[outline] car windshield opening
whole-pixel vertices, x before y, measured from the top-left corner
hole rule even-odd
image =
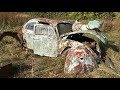
[[[76,41],[81,42],[81,43],[86,41],[87,42],[94,42],[95,40],[85,36],[84,37],[82,33],[78,33],[76,34],[72,34],[67,37],[67,39],[75,40]]]
[[[61,35],[65,33],[72,32],[72,24],[68,23],[61,23],[57,24],[57,30],[58,28],[59,35]]]

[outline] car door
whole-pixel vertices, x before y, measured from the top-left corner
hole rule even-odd
[[[27,48],[32,49],[33,49],[33,43],[34,29],[34,25],[37,23],[35,21],[31,21],[31,22],[26,23],[22,31],[23,33],[23,39],[25,39],[27,47]]]
[[[33,48],[34,54],[37,54],[41,56],[42,56],[57,57],[58,53],[58,40],[56,39],[58,39],[54,28],[49,25],[43,24],[36,24],[35,27],[35,35],[33,39]]]

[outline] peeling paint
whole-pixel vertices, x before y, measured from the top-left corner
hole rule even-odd
[[[64,67],[64,72],[67,73],[84,73],[93,71],[93,70],[98,68],[98,64],[97,63],[101,58],[101,51],[100,47],[98,43],[96,45],[96,41],[89,42],[86,44],[87,41],[80,42],[80,41],[73,40],[68,38],[71,35],[76,34],[81,35],[85,33],[91,34],[96,36],[97,37],[105,44],[107,44],[107,38],[105,35],[98,31],[95,30],[83,29],[87,27],[87,25],[83,25],[80,23],[76,24],[79,26],[72,26],[72,24],[65,21],[57,20],[53,20],[42,18],[36,18],[38,19],[33,19],[29,21],[24,26],[22,30],[24,34],[23,37],[26,40],[27,44],[27,48],[32,49],[35,55],[36,54],[42,56],[57,57],[58,55],[62,55],[62,53],[69,49],[69,51],[67,51],[65,64]],[[33,30],[29,30],[25,29],[26,25],[30,23],[31,22],[35,22],[35,23],[31,29]],[[93,44],[93,48],[89,46],[92,44]],[[97,55],[95,51],[95,49],[98,53]],[[81,37],[79,38],[80,40],[81,38]]]
[[[27,31],[24,35],[24,39],[26,40],[27,48],[29,49],[33,49],[33,34],[27,33]]]
[[[64,69],[64,73],[72,73],[70,74],[75,73],[84,73],[93,71],[93,69],[97,69],[98,67],[96,60],[97,57],[95,56],[97,55],[93,55],[89,52],[88,56],[83,48],[81,51],[81,49],[76,51],[76,49],[71,49],[68,53],[66,57],[66,59]]]

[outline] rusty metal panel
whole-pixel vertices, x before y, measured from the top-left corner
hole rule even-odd
[[[37,54],[42,56],[57,57],[58,53],[58,43],[57,36],[54,29],[50,26],[48,25],[41,25],[39,24],[35,26],[36,28],[35,29],[35,33],[33,43],[34,47],[33,45],[34,54]]]
[[[101,50],[99,44],[97,43],[96,47],[96,51],[100,53],[101,55]]]
[[[33,49],[33,37],[34,35],[27,32],[27,33],[24,34],[24,39],[26,40],[27,48],[32,49]]]
[[[58,53],[58,45],[57,40],[56,40],[52,37],[45,35],[41,35],[39,36],[35,36],[34,39],[34,43],[33,41],[34,45],[33,50],[34,50],[34,54],[37,54],[41,56],[46,56],[53,57],[57,57]]]
[[[71,73],[69,74],[76,73],[83,73],[90,72],[97,68],[98,68],[97,61],[96,63],[97,56],[94,52],[94,51],[91,50],[93,49],[83,47],[82,49],[73,49],[69,50],[68,54],[67,54],[64,68],[64,72],[67,73]]]
[[[101,26],[103,22],[98,20],[92,20],[94,21],[89,21],[87,25],[88,25],[89,29],[101,28],[99,27]]]
[[[59,45],[59,54],[61,54],[63,50],[67,47],[76,48],[76,47],[80,49],[80,48],[84,47],[82,46],[83,44],[77,41],[72,40],[68,39],[64,39],[64,38],[60,40]]]
[[[79,31],[79,29],[84,25],[82,23],[76,20],[73,24],[72,26],[72,30],[75,31]]]
[[[84,30],[80,29],[79,31],[72,32],[61,35],[60,38],[64,36],[70,35],[71,34],[82,33],[86,33],[94,35],[99,39],[102,41],[100,42],[104,42],[102,43],[106,44],[108,43],[108,40],[106,36],[101,32],[100,32],[93,30]]]

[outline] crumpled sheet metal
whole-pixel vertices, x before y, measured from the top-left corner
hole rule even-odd
[[[63,54],[61,53],[63,52],[65,48],[70,47],[76,49],[83,49],[81,48],[86,47],[89,48],[87,46],[82,43],[80,43],[80,42],[68,39],[62,39],[59,43],[59,54]],[[101,50],[99,44],[97,43],[96,47],[96,51],[101,54]]]
[[[91,30],[100,28],[102,26],[103,22],[104,21],[97,20],[89,21],[88,24],[84,24],[81,22],[76,20],[73,24],[72,29],[74,31],[79,31],[80,29],[84,30],[87,29],[85,30],[91,29]]]
[[[92,20],[94,21],[89,21],[87,25],[88,25],[89,29],[91,29],[100,28],[103,23],[103,21],[97,20]]]
[[[96,59],[97,59],[97,55],[90,49],[89,50],[86,48],[82,48],[84,49],[73,49],[69,50],[68,55],[67,53],[64,69],[64,73],[70,73],[68,74],[79,73],[85,73],[93,71],[93,70],[98,68],[98,65]]]
[[[62,39],[59,43],[59,54],[61,55],[65,48],[69,47],[73,47],[72,48],[79,45],[80,43],[79,42],[68,39]]]
[[[81,33],[85,33],[94,35],[99,39],[101,39],[99,40],[105,44],[109,43],[108,42],[108,38],[101,32],[100,32],[93,30],[83,30],[81,29],[78,31],[67,33],[66,33],[60,36],[61,39],[62,37],[67,36],[71,34]]]

